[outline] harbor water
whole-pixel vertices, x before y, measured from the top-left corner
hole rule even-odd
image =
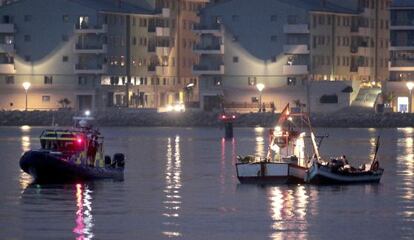
[[[24,151],[41,147],[38,138],[43,128],[37,127],[0,127],[0,239],[227,239],[414,239],[414,128],[388,129],[317,129],[318,134],[330,135],[321,143],[321,154],[327,157],[345,154],[351,164],[356,166],[370,161],[374,153],[376,136],[381,135],[381,146],[378,154],[380,163],[385,170],[380,184],[343,185],[335,186],[287,185],[272,186],[242,185],[238,183],[234,166],[237,155],[255,154],[262,155],[267,152],[268,132],[262,128],[234,128],[234,140],[223,140],[224,130],[215,128],[104,128],[100,130],[105,137],[106,152],[111,155],[119,151],[126,154],[125,182],[108,180],[85,183],[54,185],[41,185],[31,184],[31,178],[19,169],[19,158]]]

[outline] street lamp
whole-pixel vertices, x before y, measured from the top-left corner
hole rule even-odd
[[[414,87],[414,82],[407,82],[406,85],[409,90],[410,93],[409,98],[409,112],[412,113],[412,90]]]
[[[259,97],[259,112],[263,111],[262,110],[262,92],[265,87],[266,86],[262,83],[258,83],[257,85],[256,83],[256,88],[257,88],[260,94]]]
[[[25,111],[27,111],[28,107],[28,91],[31,86],[31,83],[29,82],[24,82],[22,85],[25,91],[26,98],[25,105]]]
[[[190,100],[190,92],[195,85],[192,81],[190,84],[189,82],[188,86],[187,84],[185,88],[187,97],[187,104],[189,104]]]

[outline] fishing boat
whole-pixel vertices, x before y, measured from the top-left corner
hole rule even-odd
[[[292,110],[288,104],[281,113],[275,128],[269,130],[269,138],[270,136],[268,151],[265,157],[251,155],[247,156],[238,156],[236,166],[237,177],[240,183],[278,184],[289,183],[304,183],[309,168],[307,163],[309,158],[305,152],[305,140],[310,139],[312,142],[311,148],[313,152],[312,155],[316,154],[319,155],[317,148],[316,138],[313,132],[308,115],[297,109]]]
[[[104,155],[104,139],[98,130],[93,128],[89,123],[94,118],[88,117],[75,117],[75,127],[70,129],[48,129],[43,131],[40,137],[41,148],[37,150],[31,150],[24,153],[20,160],[20,166],[23,171],[29,174],[33,177],[35,182],[43,183],[54,182],[85,181],[99,179],[108,179],[123,180],[125,163],[125,156],[121,153],[114,154],[113,158]]]
[[[383,174],[384,169],[380,167],[379,162],[377,157],[377,153],[379,148],[379,136],[376,141],[376,145],[374,157],[370,164],[364,164],[357,168],[350,166],[344,155],[342,158],[335,158],[328,161],[324,161],[320,159],[314,159],[305,179],[306,182],[314,184],[346,184],[369,183],[379,183]]]

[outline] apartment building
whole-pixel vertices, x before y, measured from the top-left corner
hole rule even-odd
[[[107,100],[114,97],[113,105],[120,106],[155,108],[160,108],[177,103],[193,103],[198,102],[198,79],[192,73],[192,65],[198,61],[198,55],[193,52],[192,48],[198,37],[192,30],[192,26],[199,21],[197,13],[209,0],[179,0],[175,1],[165,0],[148,0],[144,2],[153,8],[160,11],[162,15],[154,16],[132,16],[128,23],[130,44],[126,44],[130,49],[126,51],[130,53],[130,63],[125,63],[125,70],[129,69],[129,74],[124,73],[125,76],[107,76],[103,81],[103,96],[107,96]],[[128,2],[134,4],[139,1],[128,0]],[[127,74],[131,76],[130,80],[127,79]],[[127,94],[129,100],[125,101]],[[113,106],[110,101],[108,106]]]
[[[403,112],[409,112],[412,104],[412,99],[411,92],[407,85],[407,83],[414,81],[414,2],[412,1],[395,0],[392,3],[390,10],[391,24],[390,28],[391,32],[390,59],[390,74],[389,81],[384,85],[385,101],[390,104],[394,111]]]
[[[191,66],[197,59],[197,55],[192,52],[192,47],[197,37],[191,30],[194,23],[198,21],[197,12],[208,0],[190,0],[171,1],[151,0],[21,0],[6,5],[0,8],[1,25],[0,30],[0,109],[25,109],[25,92],[22,86],[22,82],[30,82],[31,86],[28,91],[28,109],[52,109],[67,107],[78,110],[87,109],[104,109],[113,107],[158,108],[177,102],[196,102],[198,98],[198,79],[191,74]]]
[[[273,104],[280,110],[286,103],[298,100],[308,105],[314,111],[332,111],[357,103],[373,105],[381,85],[388,77],[388,7],[389,1],[352,0],[348,1],[326,0],[262,0],[256,1],[234,0],[221,2],[206,7],[201,14],[201,23],[193,30],[201,36],[201,40],[194,50],[200,54],[200,63],[194,66],[194,73],[200,76],[200,99],[202,107],[208,110],[222,104],[231,108],[245,108],[249,110],[257,108],[260,98],[268,109]],[[260,92],[256,87],[259,82],[266,87]],[[374,89],[374,94],[370,91],[360,91],[360,87]]]

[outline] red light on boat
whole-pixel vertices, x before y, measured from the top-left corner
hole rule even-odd
[[[226,119],[226,116],[224,115],[221,116],[222,119]]]
[[[237,117],[234,115],[232,115],[232,119],[235,119]]]
[[[78,144],[81,144],[82,142],[82,138],[78,137],[76,141],[77,141]]]

